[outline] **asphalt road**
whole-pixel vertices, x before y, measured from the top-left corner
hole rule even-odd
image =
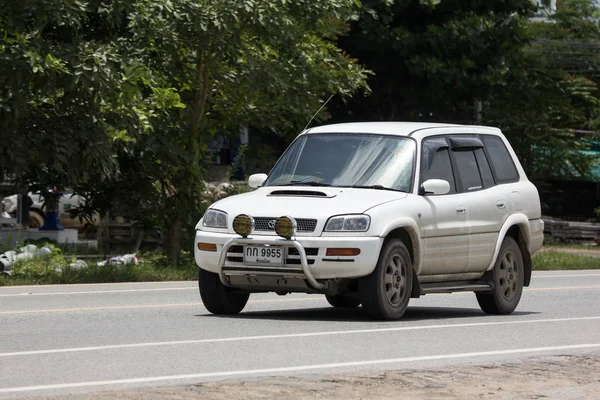
[[[403,320],[395,322],[370,321],[360,310],[339,310],[331,308],[321,295],[253,295],[243,313],[233,317],[211,316],[201,304],[196,282],[0,287],[0,398],[92,393],[115,389],[180,385],[223,379],[237,380],[260,376],[316,374],[436,367],[490,361],[519,360],[542,355],[571,354],[600,355],[600,270],[592,271],[559,271],[534,273],[531,287],[525,289],[520,305],[511,316],[488,316],[481,312],[473,294],[429,295],[412,300]]]

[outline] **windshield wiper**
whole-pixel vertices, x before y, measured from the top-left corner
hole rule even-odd
[[[347,187],[352,188],[369,189],[386,190],[406,193],[406,191],[385,186],[376,184],[377,185],[356,185],[344,186]]]

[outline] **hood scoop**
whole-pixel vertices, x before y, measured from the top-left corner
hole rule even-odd
[[[298,197],[314,197],[331,198],[336,196],[334,195],[329,195],[325,193],[320,191],[306,190],[276,190],[271,192],[268,196],[275,196]]]

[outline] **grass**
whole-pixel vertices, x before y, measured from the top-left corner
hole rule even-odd
[[[96,263],[102,259],[85,258],[88,268],[74,268],[69,265],[75,262],[75,258],[57,249],[52,255],[29,260],[21,260],[13,266],[11,276],[0,275],[0,286],[51,284],[96,283],[127,282],[192,280],[197,279],[197,268],[191,254],[187,252],[183,252],[181,265],[177,266],[168,264],[165,256],[161,253],[145,253],[138,255],[138,264],[97,266]]]
[[[534,270],[570,270],[593,269],[600,269],[600,257],[596,257],[592,256],[566,253],[558,251],[556,248],[552,248],[546,251],[540,252],[533,257],[532,261]]]

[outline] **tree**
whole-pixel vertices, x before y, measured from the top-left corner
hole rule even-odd
[[[373,73],[368,82],[373,94],[367,97],[355,97],[346,104],[337,100],[334,115],[336,120],[409,120],[459,122],[475,122],[479,120],[479,102],[485,100],[494,84],[503,81],[508,59],[515,56],[527,41],[524,22],[534,7],[530,0],[488,1],[479,0],[466,2],[455,0],[428,2],[412,0],[391,0],[378,2],[366,2],[358,19],[353,22],[350,31],[339,40],[341,48],[358,58]]]
[[[202,197],[203,157],[207,142],[217,133],[228,134],[246,125],[287,139],[299,131],[321,104],[322,99],[334,92],[344,97],[365,86],[366,71],[336,47],[336,38],[345,28],[345,21],[355,13],[353,0],[178,0],[51,0],[42,2],[27,0],[18,4],[5,0],[0,2],[3,63],[0,67],[0,106],[3,118],[1,170],[42,186],[69,186],[88,200],[84,212],[113,210],[148,224],[168,225],[170,259],[178,263],[184,226],[190,236],[204,206]]]
[[[216,133],[238,132],[242,126],[248,125],[285,135],[296,133],[320,104],[321,98],[330,93],[348,95],[365,84],[365,72],[335,46],[335,38],[344,28],[344,21],[352,12],[352,2],[347,0],[289,1],[284,0],[208,1],[186,0],[173,3],[155,0],[142,1],[131,17],[131,30],[136,48],[144,50],[133,53],[155,72],[155,76],[165,90],[172,90],[179,95],[186,108],[172,114],[168,120],[156,121],[161,131],[168,132],[170,140],[178,142],[189,157],[188,162],[179,163],[163,176],[162,184],[172,196],[165,209],[172,217],[170,250],[171,260],[177,261],[181,242],[180,232],[184,225],[193,226],[200,216],[192,210],[201,210],[199,173],[204,145]]]
[[[506,75],[506,83],[495,87],[484,112],[485,119],[488,123],[501,126],[516,147],[526,169],[534,180],[540,181],[550,178],[587,177],[592,166],[593,158],[580,151],[586,149],[586,143],[579,140],[583,134],[593,138],[600,133],[600,91],[598,85],[600,81],[600,25],[590,17],[598,11],[591,0],[570,0],[559,3],[557,11],[551,18],[551,22],[532,22],[528,27],[532,40],[531,46],[526,47],[523,56],[511,65]]]
[[[70,187],[78,191],[95,180],[106,180],[118,174],[119,166],[115,156],[118,149],[148,132],[147,118],[165,108],[180,106],[177,97],[160,91],[147,93],[140,83],[142,76],[136,75],[136,63],[127,56],[131,46],[127,31],[126,11],[131,6],[129,1],[72,0],[24,1],[18,2],[2,0],[0,4],[0,140],[0,176],[11,175],[23,186],[41,190],[44,195],[46,187]]]

